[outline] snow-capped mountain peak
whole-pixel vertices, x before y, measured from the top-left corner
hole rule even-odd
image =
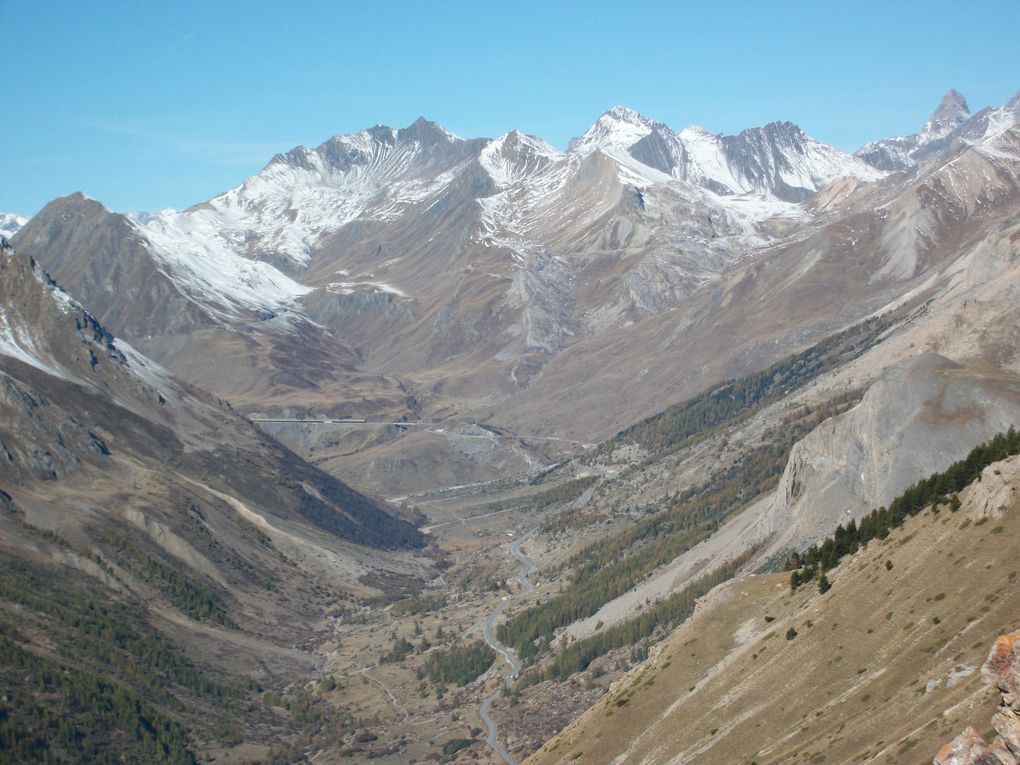
[[[525,134],[516,129],[508,132],[493,140],[489,145],[499,144],[509,149],[516,149],[547,157],[551,159],[560,159],[565,155],[543,139],[537,136]]]
[[[509,249],[520,263],[549,248],[547,236],[564,222],[594,221],[610,213],[636,189],[661,187],[661,203],[672,205],[677,198],[715,210],[734,203],[750,221],[751,196],[768,202],[755,208],[763,217],[799,201],[842,174],[869,180],[882,175],[859,161],[810,138],[791,122],[777,122],[732,136],[716,135],[694,125],[679,132],[619,105],[608,110],[563,153],[541,139],[513,130],[495,139],[462,139],[423,117],[399,130],[380,125],[350,134],[335,135],[315,147],[300,146],[274,157],[262,170],[229,191],[186,210],[130,216],[131,225],[143,239],[158,270],[211,319],[228,324],[250,321],[251,317],[301,315],[318,285],[302,277],[321,257],[336,258],[335,239],[347,225],[359,220],[375,229],[417,213],[473,201],[481,208],[478,241]],[[640,204],[654,206],[658,202],[652,193]]]
[[[598,149],[628,149],[651,132],[656,123],[632,109],[621,106],[615,106],[602,114],[582,136],[572,139],[568,146],[568,151],[584,157]]]
[[[714,134],[697,125],[691,125],[676,134],[660,123],[655,123],[649,133],[629,149],[629,154],[640,161],[674,177],[724,196],[749,193],[764,194],[788,201],[799,201],[838,177],[847,175],[873,181],[881,175],[861,161],[813,139],[792,122],[779,121],[728,136]]]
[[[707,129],[700,125],[694,124],[690,124],[683,128],[677,135],[682,140],[699,140],[707,138],[718,138],[718,135],[712,133]]]
[[[405,209],[441,191],[478,149],[479,142],[463,140],[438,124],[421,118],[401,130],[379,125],[356,133],[335,135],[313,148],[300,146],[274,157],[261,171],[233,189],[187,211],[135,219],[149,239],[163,252],[206,252],[221,256],[248,273],[240,282],[266,282],[274,305],[299,293],[292,282],[273,268],[272,273],[252,272],[247,263],[257,261],[287,269],[305,267],[319,241],[361,215],[385,222],[401,214]],[[247,305],[250,295],[240,302]]]
[[[614,105],[601,116],[622,122],[626,122],[637,125],[644,125],[651,124],[651,120],[635,110],[621,105]]]
[[[236,235],[238,221],[213,210],[203,210],[198,215],[167,210],[156,215],[131,219],[141,236],[145,238],[160,269],[186,294],[203,306],[213,318],[228,320],[235,316],[252,312],[283,312],[293,308],[294,300],[311,290],[292,279],[271,264],[243,257],[238,251]]]
[[[515,129],[487,143],[479,155],[479,162],[495,182],[498,187],[502,188],[533,176],[552,163],[563,160],[564,154],[540,138],[523,134]]]
[[[437,123],[430,121],[423,117],[419,117],[413,124],[396,132],[399,141],[416,141],[426,146],[438,143],[444,143],[463,142],[463,139]]]
[[[1017,92],[1004,106],[994,109],[984,109],[967,122],[976,122],[975,129],[967,131],[965,125],[961,130],[965,139],[981,140],[995,136],[1015,126],[1020,124],[1020,92]]]
[[[938,106],[922,129],[921,135],[930,140],[936,140],[947,135],[962,125],[971,115],[965,97],[954,89],[950,89],[943,97]]]
[[[995,108],[987,107],[972,115],[963,96],[955,90],[949,90],[920,132],[906,136],[899,136],[868,143],[854,154],[875,167],[886,170],[904,170],[936,157],[956,139],[972,145],[978,144],[1020,123],[1020,92],[1002,107]]]

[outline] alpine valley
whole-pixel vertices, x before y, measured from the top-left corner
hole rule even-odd
[[[693,125],[680,130],[616,106],[562,150],[516,130],[494,139],[464,139],[423,118],[402,129],[378,126],[278,155],[235,188],[183,210],[122,214],[81,193],[55,199],[30,219],[0,213],[0,763],[334,763],[872,763],[927,762],[969,724],[980,726],[952,742],[953,762],[1020,763],[1012,643],[997,642],[983,680],[978,669],[998,636],[1020,628],[1020,435],[1020,156],[1020,96],[972,114],[963,95],[951,89],[917,133],[874,141],[849,155],[782,121],[722,136]]]

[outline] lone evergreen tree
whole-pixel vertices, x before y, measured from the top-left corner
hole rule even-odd
[[[831,584],[824,572],[819,579],[818,584],[818,589],[820,593],[824,593],[831,589]]]

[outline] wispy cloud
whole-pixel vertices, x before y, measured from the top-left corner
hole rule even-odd
[[[171,115],[158,118],[140,120],[100,118],[78,119],[79,125],[113,135],[133,139],[135,147],[149,153],[200,162],[213,166],[230,167],[246,167],[268,161],[275,153],[289,148],[294,144],[286,140],[276,141],[240,141],[226,140],[194,133],[194,125],[210,125],[215,119],[202,115]]]
[[[196,33],[195,31],[190,31],[170,46],[165,52],[168,55],[172,53],[195,37]]]
[[[272,156],[288,147],[278,142],[237,142],[213,140],[186,140],[179,142],[177,149],[182,155],[214,165],[243,167],[256,163],[266,163]]]
[[[15,166],[30,166],[56,164],[72,161],[77,158],[67,155],[59,156],[21,157],[5,160],[4,164]]]

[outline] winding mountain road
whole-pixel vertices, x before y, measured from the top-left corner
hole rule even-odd
[[[485,619],[483,625],[483,635],[486,643],[504,657],[510,668],[510,672],[505,681],[505,687],[510,688],[519,674],[520,664],[516,658],[513,648],[505,646],[495,638],[495,624],[511,601],[513,596],[506,595]],[[497,691],[484,700],[480,710],[480,715],[488,730],[487,741],[494,751],[509,765],[519,765],[518,761],[499,743],[497,727],[490,714],[491,706],[498,697],[501,691]],[[524,555],[521,549],[522,543],[532,536],[536,530],[532,529],[513,542],[509,547],[511,554],[524,566],[516,577],[521,589],[521,594],[528,594],[534,589],[528,577],[537,571],[538,567]]]

